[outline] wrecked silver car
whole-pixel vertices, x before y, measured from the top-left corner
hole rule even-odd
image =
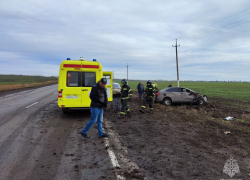
[[[204,104],[207,102],[207,96],[199,94],[192,90],[187,88],[179,87],[169,87],[160,91],[156,94],[156,102],[163,103],[168,106],[169,106],[174,103],[187,103],[203,105]]]

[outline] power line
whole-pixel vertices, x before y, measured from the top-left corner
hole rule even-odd
[[[196,32],[211,26],[225,20],[230,18],[241,13],[246,11],[250,9],[250,8],[248,8],[246,9],[241,11],[230,16],[220,20],[208,25],[194,31],[192,32]],[[188,34],[182,36],[177,39],[179,39],[187,36],[191,34],[192,33],[188,33]]]
[[[225,30],[230,29],[234,27],[236,27],[243,24],[250,22],[250,21],[243,22],[239,24],[234,25],[236,26],[232,26],[228,28],[224,28],[226,29],[223,28],[234,24],[246,19],[250,18],[250,17],[248,17],[243,19],[230,24],[216,29],[204,34],[196,36],[196,37],[191,38],[184,41],[182,42],[187,42],[194,39],[198,39],[209,36],[218,32]]]
[[[248,17],[243,19],[242,19],[238,21],[236,21],[228,25],[218,28],[206,33],[190,38],[182,42],[187,42],[194,39],[197,39],[209,36],[217,32],[220,32],[220,30],[226,30],[222,28],[227,27],[234,24],[244,20],[250,18],[250,17]],[[211,26],[220,22],[226,19],[228,19],[236,15],[246,11],[250,9],[250,8],[248,8],[246,9],[241,11],[230,16],[220,20],[208,25],[201,28],[193,32],[196,32],[200,30],[205,29],[207,27]],[[149,57],[158,56],[163,50],[167,50],[165,49],[166,45],[165,45],[161,47],[156,50],[156,53],[151,54],[147,54],[143,56],[145,57],[145,56]],[[247,23],[248,22],[244,22],[239,24],[238,25],[227,28],[225,29],[229,29],[240,25],[243,24]],[[179,38],[184,37],[185,37],[189,35],[190,33],[189,34],[182,36]],[[133,64],[137,63],[135,62],[131,63]],[[166,48],[169,49],[170,49],[170,47]]]

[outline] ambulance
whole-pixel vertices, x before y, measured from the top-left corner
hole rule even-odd
[[[58,105],[64,113],[67,113],[69,109],[76,108],[90,108],[91,100],[89,96],[91,91],[92,86],[96,84],[103,77],[107,78],[107,83],[106,87],[107,91],[108,101],[113,101],[113,95],[112,91],[113,87],[113,81],[112,83],[113,76],[112,72],[105,72],[103,71],[101,63],[96,61],[94,58],[93,61],[84,60],[81,56],[80,60],[72,60],[68,57],[67,60],[63,60],[60,66],[59,72],[58,89]]]

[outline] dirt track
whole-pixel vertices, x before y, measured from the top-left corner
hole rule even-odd
[[[129,156],[131,156],[133,161],[137,163],[140,167],[139,171],[149,179],[221,179],[230,177],[222,173],[225,162],[231,155],[238,161],[240,169],[240,173],[236,174],[233,178],[250,179],[250,148],[249,144],[250,140],[250,115],[239,109],[225,108],[213,103],[209,103],[205,106],[183,105],[184,106],[177,105],[170,107],[166,107],[160,104],[155,104],[155,114],[148,113],[140,114],[139,111],[141,104],[140,100],[135,96],[130,106],[132,110],[132,116],[121,120],[117,119],[113,108],[104,115],[112,122],[112,127],[119,135],[121,140],[128,149]],[[225,122],[224,118],[232,115],[235,119],[231,122]],[[225,135],[223,131],[230,131],[232,134]],[[241,122],[236,119],[245,120]],[[136,173],[132,172],[132,175]]]

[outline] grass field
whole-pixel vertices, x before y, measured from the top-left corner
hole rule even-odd
[[[243,101],[250,102],[250,83],[245,83],[217,82],[180,82],[180,86],[183,87],[188,88],[200,93],[209,97],[214,97],[225,98],[241,100]],[[156,81],[160,90],[166,88],[169,84],[171,82]],[[129,84],[132,89],[137,90],[137,86],[139,82],[140,81],[129,81]],[[176,82],[172,82],[173,87],[174,86],[178,86]],[[144,86],[146,85],[146,81],[143,81]],[[119,82],[120,84],[120,80],[115,80],[115,82]]]
[[[16,75],[0,75],[0,91],[4,91],[8,90],[19,89],[30,87],[40,86],[45,85],[52,84],[57,82],[57,78],[53,77],[35,76]]]
[[[0,75],[0,85],[4,85],[19,84],[36,83],[49,81],[53,81],[58,80],[54,77],[50,77],[38,76],[34,76],[18,75]]]

